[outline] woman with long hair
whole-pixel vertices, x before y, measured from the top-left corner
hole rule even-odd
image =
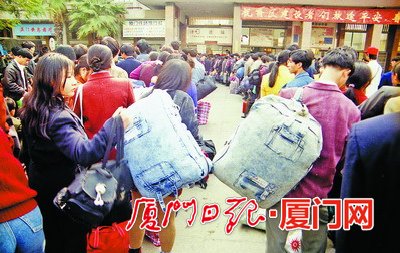
[[[284,85],[294,79],[294,75],[290,73],[289,69],[287,67],[287,62],[289,58],[290,50],[284,50],[279,53],[276,63],[275,61],[270,67],[270,73],[263,76],[261,84],[261,93],[260,97],[272,94],[277,95]]]
[[[27,166],[27,170],[30,187],[37,191],[37,201],[43,216],[43,221],[46,244],[45,252],[86,252],[86,234],[89,230],[80,224],[71,219],[53,204],[53,199],[61,189],[68,186],[74,180],[76,171],[82,166],[88,166],[100,160],[104,155],[108,137],[111,133],[111,128],[114,118],[109,119],[90,141],[87,137],[82,124],[76,114],[72,112],[66,104],[64,97],[70,97],[74,95],[76,82],[73,71],[73,62],[63,55],[56,53],[48,53],[40,59],[36,67],[33,82],[33,89],[26,98],[21,114],[23,128],[24,152],[25,156],[24,161]],[[120,114],[126,128],[129,123],[129,118],[122,109],[117,109],[113,115]]]

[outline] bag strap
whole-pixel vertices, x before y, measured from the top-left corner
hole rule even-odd
[[[123,131],[121,128],[123,129],[123,125],[121,116],[117,115],[114,119],[111,130],[111,132],[108,137],[107,142],[106,150],[102,161],[102,168],[105,169],[109,156],[110,153],[113,147],[113,143],[114,137],[117,138],[117,147],[118,145],[120,150],[117,150],[117,164],[119,165],[120,160],[124,153],[119,151],[123,148]],[[120,132],[122,131],[122,135]],[[122,140],[122,144],[121,146],[121,142]]]
[[[74,111],[76,106],[76,104],[79,98],[80,108],[80,118],[82,125],[83,123],[83,85],[80,85],[77,89],[75,98],[74,103],[72,110]]]
[[[296,91],[293,97],[293,99],[301,104],[302,108],[301,110],[297,111],[297,112],[299,115],[304,117],[308,115],[308,110],[306,106],[303,102],[303,98],[304,88],[305,88],[303,85],[303,87],[296,89]]]
[[[303,99],[304,85],[303,87],[296,89],[296,91],[293,97],[293,99],[294,99],[302,104],[303,104]]]

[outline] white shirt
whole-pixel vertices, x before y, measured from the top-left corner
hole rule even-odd
[[[380,81],[382,73],[382,68],[377,61],[378,60],[370,60],[368,63],[369,68],[370,66],[371,72],[371,77],[372,79],[370,85],[367,86],[366,91],[366,96],[369,97],[377,91]]]
[[[26,66],[22,65],[21,65],[15,60],[14,60],[16,63],[20,71],[23,81],[23,89],[25,90],[27,89],[26,84],[25,76],[25,72],[24,70]]]

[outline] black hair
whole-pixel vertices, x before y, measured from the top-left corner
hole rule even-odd
[[[298,50],[291,51],[289,55],[289,57],[292,61],[293,62],[297,64],[297,63],[301,62],[303,70],[307,70],[310,66],[312,62],[313,58],[313,56],[312,51],[297,49]]]
[[[149,46],[148,42],[144,39],[139,39],[141,40],[137,41],[136,45],[140,51],[140,53],[145,53],[149,47]]]
[[[123,53],[127,55],[128,56],[134,56],[134,47],[130,44],[123,44],[120,49],[121,54]]]
[[[354,65],[354,73],[350,76],[346,82],[346,84],[350,85],[356,89],[360,89],[366,84],[370,82],[372,78],[372,75],[370,67],[364,62],[360,61],[356,61]]]
[[[21,110],[21,115],[20,115],[24,129],[28,135],[35,135],[46,139],[50,139],[47,133],[47,126],[49,119],[50,111],[55,107],[66,108],[67,106],[62,95],[62,90],[69,72],[70,70],[72,73],[73,62],[64,55],[57,53],[48,53],[39,59],[34,71],[32,89],[24,99],[24,104]]]
[[[392,58],[391,61],[400,62],[400,56],[396,56]]]
[[[106,46],[111,50],[113,58],[119,54],[120,47],[118,41],[113,38],[109,36],[105,36],[101,41],[101,44]]]
[[[179,41],[172,41],[170,44],[173,49],[175,50],[179,50],[180,45]]]
[[[74,49],[69,45],[59,45],[55,50],[55,52],[62,54],[67,57],[74,62],[76,61],[76,55]]]
[[[174,49],[170,46],[166,45],[163,45],[160,49],[160,51],[165,51],[171,54],[172,53],[174,53]]]
[[[253,53],[251,56],[251,57],[254,61],[258,60],[259,56],[259,53]]]
[[[33,57],[30,51],[26,48],[22,48],[20,49],[16,52],[16,56],[20,56],[24,58],[32,59]]]
[[[88,62],[91,69],[95,72],[108,69],[111,68],[111,67],[113,56],[110,48],[104,45],[100,44],[95,44],[91,46],[90,45],[88,52]]]
[[[154,52],[149,53],[149,57],[150,61],[154,61],[158,59],[159,55],[160,54],[156,51],[152,51]]]
[[[83,55],[87,54],[88,50],[88,47],[86,45],[82,44],[78,44],[73,47],[76,57],[76,59],[78,59]]]
[[[7,106],[9,112],[10,110],[10,112],[15,109],[16,109],[16,103],[13,99],[9,97],[5,97],[5,99]]]
[[[294,43],[294,44],[289,45],[287,48],[287,50],[292,51],[300,49],[300,46],[299,45]]]
[[[88,54],[85,54],[81,56],[77,61],[75,65],[74,71],[75,75],[75,76],[79,74],[79,70],[82,68],[86,68],[88,71],[90,68],[88,61]]]
[[[160,73],[159,73],[157,81],[154,88],[158,89],[167,90],[179,90],[186,91],[190,85],[191,79],[191,69],[188,63],[182,60],[178,59],[171,59],[166,62],[161,69]]]
[[[344,48],[334,48],[326,53],[322,60],[322,64],[324,67],[328,66],[337,67],[341,69],[350,69],[351,71],[349,75],[350,77],[354,70],[354,64],[355,60],[354,59],[354,55],[348,51],[343,49]]]
[[[30,49],[37,46],[31,41],[25,41],[21,43],[22,48],[25,48]]]
[[[12,47],[11,50],[11,51],[14,56],[16,56],[18,51],[23,48],[19,46],[14,46],[16,47]]]
[[[270,65],[270,70],[269,83],[269,87],[274,87],[276,81],[277,75],[278,77],[279,66],[282,65],[286,64],[289,58],[290,50],[284,50],[280,52],[277,58],[277,60],[271,67]]]

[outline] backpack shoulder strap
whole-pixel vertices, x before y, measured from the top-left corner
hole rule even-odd
[[[297,88],[293,97],[293,99],[294,99],[302,104],[303,104],[303,97],[304,87],[300,88]]]

